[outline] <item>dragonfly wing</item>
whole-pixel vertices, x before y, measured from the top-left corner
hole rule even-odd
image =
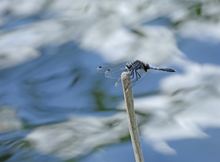
[[[106,78],[114,79],[118,79],[123,71],[125,71],[125,64],[117,64],[115,65],[106,65],[98,66],[97,68],[98,72],[99,72],[104,74]]]

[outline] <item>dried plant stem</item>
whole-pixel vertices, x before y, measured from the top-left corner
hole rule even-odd
[[[122,86],[123,88],[124,98],[126,107],[127,115],[128,113],[129,126],[129,130],[131,138],[131,140],[133,148],[135,159],[136,162],[144,162],[142,151],[140,145],[139,132],[137,123],[135,115],[133,99],[133,96],[131,86],[130,76],[128,72],[123,72],[121,75]]]

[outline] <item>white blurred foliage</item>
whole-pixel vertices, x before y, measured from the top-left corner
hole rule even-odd
[[[178,58],[182,55],[176,44],[176,34],[197,39],[207,39],[216,40],[219,44],[220,33],[219,20],[220,5],[215,1],[206,1],[203,14],[216,17],[216,21],[205,21],[198,19],[192,17],[189,12],[189,6],[195,2],[204,2],[203,0],[187,1],[159,0],[155,1],[149,0],[105,0],[101,1],[97,0],[56,0],[52,1],[42,0],[0,0],[0,26],[20,18],[27,18],[45,11],[45,15],[41,15],[41,19],[36,21],[15,27],[9,30],[0,30],[0,67],[8,67],[38,57],[40,53],[38,49],[49,44],[54,44],[59,45],[66,42],[73,41],[79,42],[82,48],[98,51],[102,57],[109,61],[115,61],[131,59],[139,59],[146,60],[153,63],[158,63],[174,59],[179,64]],[[166,79],[161,83],[161,87],[163,94],[147,98],[138,98],[134,101],[138,111],[140,111],[153,114],[154,118],[150,123],[146,123],[141,129],[145,140],[152,144],[154,148],[162,152],[169,153],[175,152],[167,143],[167,141],[176,139],[206,137],[201,128],[211,126],[219,126],[220,122],[219,109],[220,88],[219,84],[220,68],[209,65],[197,65],[193,63],[185,62],[185,73],[172,76]],[[120,113],[119,116],[112,117],[108,119],[92,118],[74,118],[69,121],[62,124],[52,125],[36,128],[29,134],[27,138],[34,143],[33,147],[48,153],[55,153],[59,156],[66,158],[79,156],[94,149],[96,147],[118,141],[120,137],[127,134],[126,124],[126,117]],[[143,26],[142,24],[159,17],[167,17],[176,22],[181,21],[177,29],[163,26],[151,25],[147,25]],[[110,130],[106,130],[103,123],[111,119],[116,119],[121,121],[118,126]],[[11,112],[4,112],[3,116],[8,114],[14,116]],[[75,138],[79,141],[68,143]],[[181,103],[182,107],[176,107],[177,103]],[[20,125],[14,127],[19,129]]]
[[[12,107],[3,106],[1,107],[0,108],[0,131],[1,133],[6,132],[20,130],[22,127],[22,123],[21,119],[19,119],[16,113],[15,109],[11,108]]]
[[[46,0],[0,0],[0,24],[3,25],[18,18],[27,18],[38,14],[42,19],[30,24],[20,25],[8,31],[0,31],[1,40],[0,45],[3,49],[4,53],[0,51],[0,55],[10,55],[1,67],[6,66],[8,60],[8,66],[14,65],[21,62],[33,58],[32,55],[38,54],[38,49],[47,44],[54,43],[58,45],[70,41],[75,41],[80,43],[82,48],[98,51],[107,61],[118,61],[138,58],[156,63],[160,63],[169,60],[174,57],[179,57],[181,53],[176,46],[175,37],[175,30],[164,26],[157,27],[145,25],[143,28],[142,23],[161,17],[167,17],[174,21],[182,21],[177,31],[186,36],[192,36],[198,38],[210,38],[219,39],[218,22],[206,22],[206,24],[201,23],[201,20],[192,18],[188,9],[195,3],[205,3],[201,0],[198,0],[190,2],[186,0],[182,1],[164,0],[153,1],[149,0],[124,0],[120,1],[114,0],[105,0],[101,1],[97,0],[56,0],[52,1]],[[220,8],[217,1],[207,1],[202,9],[203,14],[216,17],[218,20]],[[23,49],[31,49],[30,56],[28,56],[19,49],[17,44],[21,44]],[[141,36],[127,29],[134,29],[139,30],[146,36]],[[16,62],[13,56],[21,58]],[[17,51],[17,54],[11,54],[10,51]],[[7,52],[6,48],[10,49]],[[7,42],[8,38],[11,40]]]
[[[118,113],[117,115],[104,117],[98,116],[73,116],[67,121],[62,123],[47,125],[49,126],[43,126],[35,129],[27,136],[27,140],[31,142],[33,147],[45,153],[52,153],[57,156],[63,159],[69,159],[84,155],[101,146],[105,145],[119,142],[121,137],[127,136],[128,132],[127,122],[127,118],[125,113]]]
[[[207,23],[207,21],[188,21],[188,22],[181,26],[179,30],[179,33],[184,37],[195,39],[206,41],[208,40],[210,42],[216,43],[220,43],[220,22],[213,22]]]

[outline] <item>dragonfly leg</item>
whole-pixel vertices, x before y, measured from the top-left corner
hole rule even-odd
[[[130,76],[131,79],[135,78],[134,77],[134,71],[133,70],[129,73],[131,73]]]
[[[136,70],[136,73],[138,77],[139,80],[141,78],[141,76]]]
[[[135,77],[136,75],[135,81],[139,80],[141,77],[141,75],[137,72],[139,71],[135,70]]]
[[[138,73],[135,69],[134,71],[135,75],[135,79],[134,82],[136,82],[139,78]]]

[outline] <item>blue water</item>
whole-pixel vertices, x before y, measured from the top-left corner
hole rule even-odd
[[[40,55],[36,58],[4,68],[0,70],[0,119],[3,123],[0,127],[0,161],[9,162],[32,162],[49,161],[47,162],[76,161],[82,162],[123,161],[130,162],[134,161],[133,152],[128,132],[124,132],[118,129],[125,119],[121,117],[117,117],[117,114],[124,113],[124,109],[118,109],[120,103],[123,102],[123,95],[121,89],[114,86],[114,80],[109,80],[97,73],[96,68],[97,66],[107,61],[100,55],[100,51],[84,48],[76,39],[59,44],[46,44],[37,49]],[[207,138],[194,138],[174,140],[169,140],[168,143],[177,153],[173,155],[169,155],[158,152],[141,136],[141,143],[143,150],[145,161],[164,162],[183,162],[187,161],[200,162],[218,162],[220,158],[218,151],[220,149],[219,132],[219,127],[210,128],[203,130],[207,134]],[[177,46],[186,56],[190,60],[196,63],[203,64],[220,65],[220,52],[219,42],[186,38],[182,36],[176,36],[177,42]],[[150,72],[133,88],[134,96],[149,97],[162,94],[160,89],[161,79],[174,75],[166,73],[156,73]],[[38,21],[46,20],[48,15],[43,12],[25,17],[12,17],[5,15],[8,20],[1,24],[0,29],[3,33],[12,32],[17,29],[30,25]],[[172,29],[170,19],[165,16],[149,20],[141,24],[144,26],[165,26]],[[143,114],[141,116],[142,120],[140,125],[146,126],[154,114]],[[181,74],[185,68],[170,64],[178,69],[177,74]],[[115,134],[115,139],[107,137],[113,137]],[[178,106],[182,106],[180,101]]]

